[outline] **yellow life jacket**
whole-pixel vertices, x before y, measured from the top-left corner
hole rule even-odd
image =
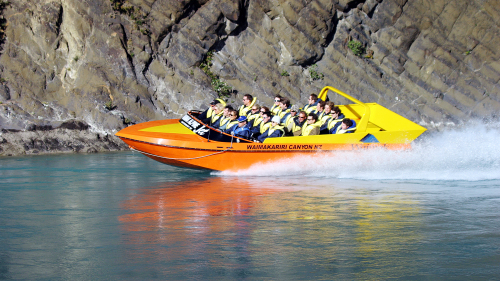
[[[268,133],[268,138],[274,131],[278,130],[282,132],[281,138],[285,134],[284,127],[279,125],[277,125],[273,127],[271,126],[269,126]]]
[[[330,119],[328,122],[328,130],[331,130],[338,122],[342,122],[343,119]]]
[[[249,113],[247,116],[248,123],[249,122],[253,120],[255,120],[254,123],[260,116],[259,112],[255,113]]]
[[[331,111],[329,114],[324,114],[320,117],[318,117],[318,120],[320,120],[321,126],[322,126],[329,121],[329,120],[332,116],[330,115]]]
[[[309,135],[313,129],[318,128],[318,131],[321,125],[320,122],[316,122],[316,123],[310,125],[306,124],[304,125],[302,129],[302,133],[301,136],[309,136]]]
[[[260,133],[262,134],[271,126],[271,122],[270,121],[266,123],[261,122],[260,125]]]
[[[263,120],[263,118],[259,116],[260,117],[255,118],[255,120],[252,126],[253,127],[259,126],[259,125]]]
[[[226,125],[225,130],[229,129],[230,128],[234,125],[236,124],[237,126],[238,122],[237,120],[233,120],[235,121],[228,122]]]
[[[312,112],[314,110],[316,110],[316,106],[318,105],[314,104],[313,105],[307,104],[308,105],[304,106],[303,111],[304,111],[308,114]]]
[[[356,127],[348,128],[346,130],[342,130],[342,126],[340,125],[337,129],[335,133],[336,134],[343,134],[349,132],[355,131],[356,129]]]
[[[230,118],[228,117],[222,116],[219,125],[220,123],[219,128],[219,129],[223,130],[227,128],[226,127],[228,123],[230,120]]]
[[[219,114],[212,114],[210,121],[211,119],[211,123],[209,124],[214,124],[218,119],[222,117],[223,114],[222,110]]]
[[[257,99],[256,97],[253,97],[253,99],[250,105],[249,106],[241,105],[239,109],[239,116],[247,116],[248,113],[252,111],[251,110],[252,107],[255,103]]]
[[[280,110],[281,112],[281,107],[278,105],[273,105],[271,109],[270,110],[271,114],[272,112],[274,116],[275,115],[279,114]]]
[[[278,115],[280,118],[281,119],[288,113],[292,110],[290,108],[286,108],[288,109],[282,110],[278,113]]]

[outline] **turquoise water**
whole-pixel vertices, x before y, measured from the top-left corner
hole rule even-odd
[[[0,158],[0,280],[305,280],[500,280],[500,158],[497,141],[500,134],[497,128],[480,130],[481,150],[471,144],[478,141],[465,130],[458,129],[426,136],[408,152],[375,151],[359,153],[322,154],[280,163],[268,163],[235,173],[217,173],[170,167],[133,152]]]

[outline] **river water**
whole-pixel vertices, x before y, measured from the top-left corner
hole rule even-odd
[[[248,170],[231,173],[202,171],[170,167],[133,152],[0,158],[0,280],[388,280],[500,280],[500,129],[494,124],[489,126],[457,128],[426,135],[415,143],[412,150],[403,152],[379,151],[348,152],[331,155],[321,154],[275,163],[261,164]]]

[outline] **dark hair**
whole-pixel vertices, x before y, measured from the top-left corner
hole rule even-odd
[[[336,113],[340,115],[341,113],[341,111],[339,107],[337,106],[336,106],[332,108],[332,112]]]
[[[265,112],[269,112],[270,110],[268,107],[264,106],[263,107],[262,105],[261,110],[264,109]]]
[[[267,112],[262,113],[262,115],[267,115],[268,117],[272,117],[272,115],[270,111],[265,111]]]
[[[313,101],[317,101],[318,99],[317,95],[315,94],[311,94],[310,97]]]
[[[289,99],[284,97],[284,98],[281,99],[280,102],[281,103],[286,105],[286,107],[290,106],[290,101]]]
[[[329,105],[330,109],[332,109],[332,111],[335,106],[334,102],[330,101],[328,101],[328,103],[327,101],[325,105]]]
[[[246,98],[251,101],[253,100],[253,96],[250,94],[245,94],[244,97],[248,97]]]
[[[301,114],[306,115],[303,117],[307,117],[307,113],[304,111],[300,111],[297,115],[299,116]]]
[[[348,128],[352,126],[353,124],[352,120],[351,120],[348,118],[344,118],[342,122],[343,123],[347,125],[348,127]]]
[[[318,116],[314,113],[309,113],[308,117],[312,117],[316,122],[318,120]]]
[[[225,108],[230,110],[234,110],[235,109],[231,106],[233,105],[226,105]]]
[[[318,106],[319,104],[321,108],[324,108],[326,103],[326,102],[321,100],[321,101],[318,102]]]

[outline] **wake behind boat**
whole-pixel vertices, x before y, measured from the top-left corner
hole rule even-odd
[[[246,169],[255,164],[292,158],[292,157],[314,153],[380,148],[393,149],[411,149],[411,142],[424,132],[425,128],[375,103],[364,103],[328,85],[320,92],[319,96],[326,96],[329,90],[344,97],[355,103],[347,105],[339,105],[346,118],[350,118],[356,122],[356,129],[353,133],[343,134],[328,134],[308,136],[288,136],[273,138],[268,138],[262,143],[258,143],[226,133],[211,127],[198,119],[200,111],[191,111],[180,119],[172,119],[147,122],[131,126],[119,131],[116,135],[132,148],[157,161],[175,166],[223,171],[227,170],[234,171]]]

